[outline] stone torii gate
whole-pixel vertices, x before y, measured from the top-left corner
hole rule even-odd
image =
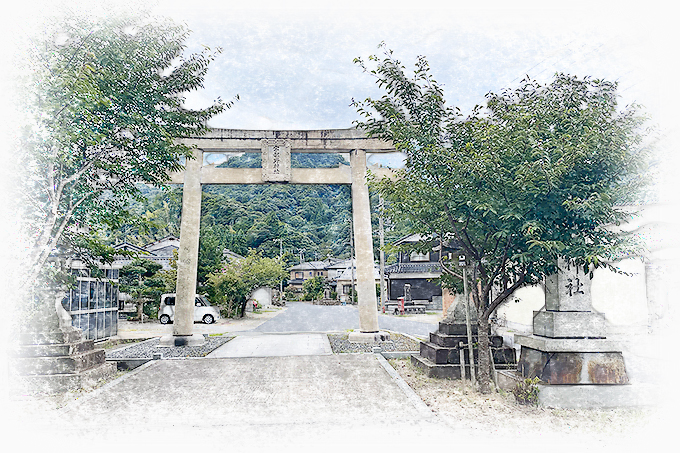
[[[350,334],[350,341],[371,342],[387,336],[378,329],[374,273],[374,263],[369,194],[366,182],[367,164],[367,153],[391,153],[396,151],[392,145],[381,140],[366,137],[361,131],[353,129],[289,131],[212,129],[206,135],[181,140],[186,144],[196,146],[193,159],[187,160],[184,171],[172,174],[170,183],[183,185],[182,212],[180,230],[180,246],[177,267],[177,290],[173,334],[161,337],[162,346],[200,345],[205,341],[203,335],[193,334],[194,296],[196,292],[202,184],[255,184],[278,183],[303,184],[350,184],[351,188],[354,239],[356,252],[357,292],[361,331]],[[291,155],[293,153],[349,153],[350,167],[342,166],[335,168],[291,168]],[[204,164],[204,153],[241,153],[262,152],[262,168],[218,168],[213,164]],[[371,168],[378,177],[391,174],[389,169]]]

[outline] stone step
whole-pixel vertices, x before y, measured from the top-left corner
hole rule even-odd
[[[19,343],[22,345],[37,345],[60,344],[76,343],[82,340],[82,332],[79,328],[74,330],[65,332],[61,331],[43,332],[24,332],[19,335]]]
[[[15,371],[20,375],[50,375],[79,373],[105,363],[105,351],[102,349],[97,349],[74,355],[57,357],[21,357],[13,359]]]
[[[87,389],[95,386],[104,379],[108,379],[115,375],[117,371],[115,363],[103,363],[97,366],[78,373],[71,373],[44,375],[12,376],[10,379],[10,391],[23,395],[27,392],[54,393],[61,393],[67,391],[74,391],[83,388]]]
[[[19,357],[55,357],[72,355],[77,354],[81,354],[94,349],[94,340],[85,340],[76,343],[56,344],[41,344],[21,345],[18,350],[16,355]]]
[[[467,344],[468,341],[467,334],[463,335],[448,335],[438,331],[430,333],[430,342],[443,347],[457,347],[460,342]],[[492,335],[489,338],[491,347],[503,347],[503,340],[502,336]],[[478,342],[478,336],[473,334],[473,342]]]
[[[446,335],[467,335],[467,327],[465,323],[455,323],[439,322],[439,326],[438,331]],[[478,331],[478,327],[476,323],[472,323],[471,326],[472,334],[477,335]],[[489,328],[488,333],[491,334],[490,326]]]
[[[429,378],[452,379],[461,379],[461,369],[460,365],[446,364],[437,364],[424,357],[413,354],[411,357],[411,364],[415,367],[422,370]],[[466,374],[469,374],[469,365],[466,365]]]
[[[460,354],[458,348],[450,348],[444,347],[428,342],[421,342],[420,347],[420,355],[437,364],[460,364]],[[463,347],[463,350],[466,363],[469,359],[469,351],[467,347]],[[473,349],[475,360],[477,359],[478,349]]]
[[[460,355],[459,348],[445,347],[440,346],[431,342],[420,342],[420,356],[426,358],[436,364],[460,364]],[[495,364],[516,364],[514,348],[503,347],[497,348],[492,347],[491,352]],[[469,350],[466,345],[463,349],[465,362],[469,362]],[[474,347],[474,360],[478,361],[478,349]]]

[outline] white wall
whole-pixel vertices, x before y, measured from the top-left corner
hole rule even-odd
[[[263,307],[271,305],[271,297],[272,289],[263,287],[254,290],[249,299],[253,299],[257,301],[259,305]]]
[[[607,269],[597,269],[592,280],[592,304],[595,311],[604,313],[607,324],[607,335],[624,334],[639,334],[646,333],[649,321],[649,312],[647,302],[645,276],[645,264],[639,259],[627,259],[616,264],[619,269],[633,275],[624,275],[615,273]],[[539,285],[520,288],[499,308],[497,312],[500,325],[515,333],[532,334],[533,311],[541,310],[545,303],[544,289]]]

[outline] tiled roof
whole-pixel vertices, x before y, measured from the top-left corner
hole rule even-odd
[[[312,261],[310,262],[305,262],[295,265],[288,270],[325,270],[328,263],[321,261]]]
[[[385,271],[386,274],[397,274],[420,273],[441,273],[441,267],[439,263],[431,262],[426,262],[424,263],[398,263],[386,266]]]

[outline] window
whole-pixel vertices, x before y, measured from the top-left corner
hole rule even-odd
[[[427,253],[422,254],[418,252],[412,252],[410,256],[410,261],[415,262],[429,261],[430,257],[429,256],[429,252]]]

